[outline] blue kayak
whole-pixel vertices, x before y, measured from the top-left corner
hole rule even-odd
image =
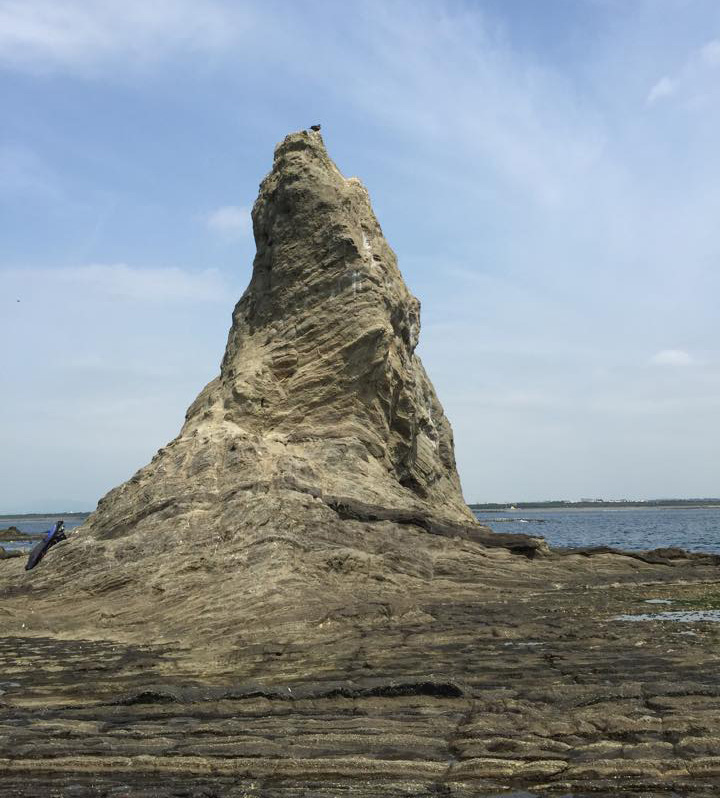
[[[30,553],[25,568],[28,571],[35,567],[42,559],[50,548],[61,541],[66,539],[64,532],[64,522],[61,520],[56,523],[52,529],[47,531],[46,537],[35,546]]]

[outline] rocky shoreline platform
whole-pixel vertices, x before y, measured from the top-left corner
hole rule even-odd
[[[281,142],[252,212],[257,253],[250,285],[236,307],[220,373],[192,403],[180,434],[130,479],[101,499],[96,512],[29,573],[17,558],[0,562],[0,792],[4,796],[121,796],[170,797],[575,795],[710,796],[720,791],[720,683],[717,674],[719,625],[706,620],[681,623],[661,619],[663,609],[716,608],[719,557],[667,549],[641,553],[607,549],[551,550],[541,538],[495,533],[476,521],[462,499],[450,426],[415,350],[420,330],[419,304],[406,288],[360,181],[343,177],[329,158],[319,133],[302,131]],[[638,613],[652,616],[644,621],[621,620]]]

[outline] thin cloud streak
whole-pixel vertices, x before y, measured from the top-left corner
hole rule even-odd
[[[151,66],[181,52],[204,52],[227,49],[241,30],[247,27],[251,16],[247,9],[210,0],[155,0],[151,4],[140,0],[124,0],[121,4],[110,0],[31,0],[4,0],[0,5],[0,62],[20,71],[39,72],[65,70],[82,74],[94,74],[111,66],[135,69]]]
[[[691,109],[698,106],[698,100],[705,96],[718,95],[716,70],[720,67],[720,38],[708,42],[689,53],[684,64],[675,75],[662,77],[651,89],[646,100],[646,105],[651,106],[663,100],[673,97],[677,99],[683,97],[692,100],[687,107]]]
[[[241,206],[224,206],[218,208],[207,215],[206,222],[209,229],[214,232],[219,234],[224,237],[233,238],[245,236],[251,232],[252,226],[251,218],[249,209]]]
[[[661,100],[661,99],[669,97],[674,94],[677,89],[678,82],[666,76],[660,79],[651,89],[646,100],[646,105],[651,106]]]
[[[13,286],[12,292],[22,294],[43,285],[42,293],[52,293],[52,286],[66,286],[88,296],[146,303],[226,302],[231,292],[217,269],[211,269],[195,272],[178,268],[140,268],[122,264],[93,264],[84,266],[49,269],[12,269],[0,270],[0,286],[3,281]]]
[[[651,357],[650,364],[661,366],[684,367],[694,364],[696,360],[686,351],[678,349],[667,349],[658,352]]]

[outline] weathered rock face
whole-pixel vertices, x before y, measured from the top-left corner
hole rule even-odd
[[[420,305],[407,289],[372,210],[367,192],[357,178],[345,179],[328,157],[319,132],[302,132],[288,136],[276,149],[273,169],[263,182],[252,213],[257,250],[251,283],[236,307],[219,378],[210,382],[190,408],[181,434],[134,478],[106,496],[89,526],[100,538],[121,537],[141,522],[144,526],[195,511],[199,502],[215,502],[218,509],[238,493],[286,489],[322,498],[334,506],[362,508],[367,512],[390,511],[429,523],[475,525],[463,500],[454,460],[452,431],[415,350],[420,328]]]
[[[181,640],[204,643],[218,660],[233,660],[253,633],[315,638],[327,615],[385,617],[388,605],[413,614],[408,587],[432,577],[437,559],[466,579],[466,552],[455,539],[474,540],[483,562],[485,545],[501,546],[531,557],[545,546],[543,540],[494,534],[476,522],[463,500],[455,465],[451,429],[415,350],[419,332],[419,304],[406,287],[359,180],[344,178],[329,158],[319,133],[303,132],[288,136],[276,149],[273,169],[263,182],[253,212],[257,251],[251,283],[236,307],[220,373],[191,404],[181,433],[128,481],[103,497],[95,513],[31,577],[6,570],[18,590],[48,591],[58,601],[71,594],[76,613],[62,613],[53,624],[74,634],[95,635],[96,628],[142,641]]]

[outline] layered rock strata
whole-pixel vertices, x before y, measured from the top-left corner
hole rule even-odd
[[[688,606],[717,601],[717,569],[711,558],[651,563],[610,553],[532,559],[407,529],[402,544],[421,547],[432,536],[434,575],[404,580],[404,602],[383,582],[369,589],[367,578],[339,551],[335,561],[336,585],[350,584],[367,598],[339,609],[328,590],[326,616],[313,625],[281,625],[272,610],[242,628],[244,641],[233,659],[220,664],[209,647],[201,660],[189,634],[184,645],[132,645],[117,638],[93,641],[58,633],[58,620],[47,614],[54,596],[2,596],[0,656],[0,794],[13,798],[45,796],[163,798],[210,796],[226,798],[418,798],[514,795],[672,798],[717,796],[720,789],[720,685],[716,674],[718,623],[616,622],[618,614],[656,611],[660,599]],[[104,597],[109,613],[122,594],[109,588]],[[76,613],[67,593],[66,613]],[[203,620],[187,617],[187,629]]]
[[[117,539],[139,529],[166,528],[169,518],[186,519],[198,506],[215,504],[216,516],[202,520],[226,529],[243,523],[243,500],[263,492],[291,490],[353,513],[416,520],[429,527],[476,524],[463,499],[455,465],[451,428],[415,350],[420,330],[420,306],[406,287],[360,180],[344,178],[327,155],[319,132],[291,134],[276,148],[273,169],[262,183],[252,214],[257,251],[251,282],[235,309],[220,375],[207,386],[190,407],[181,434],[131,480],[105,496],[85,530],[100,539]]]

